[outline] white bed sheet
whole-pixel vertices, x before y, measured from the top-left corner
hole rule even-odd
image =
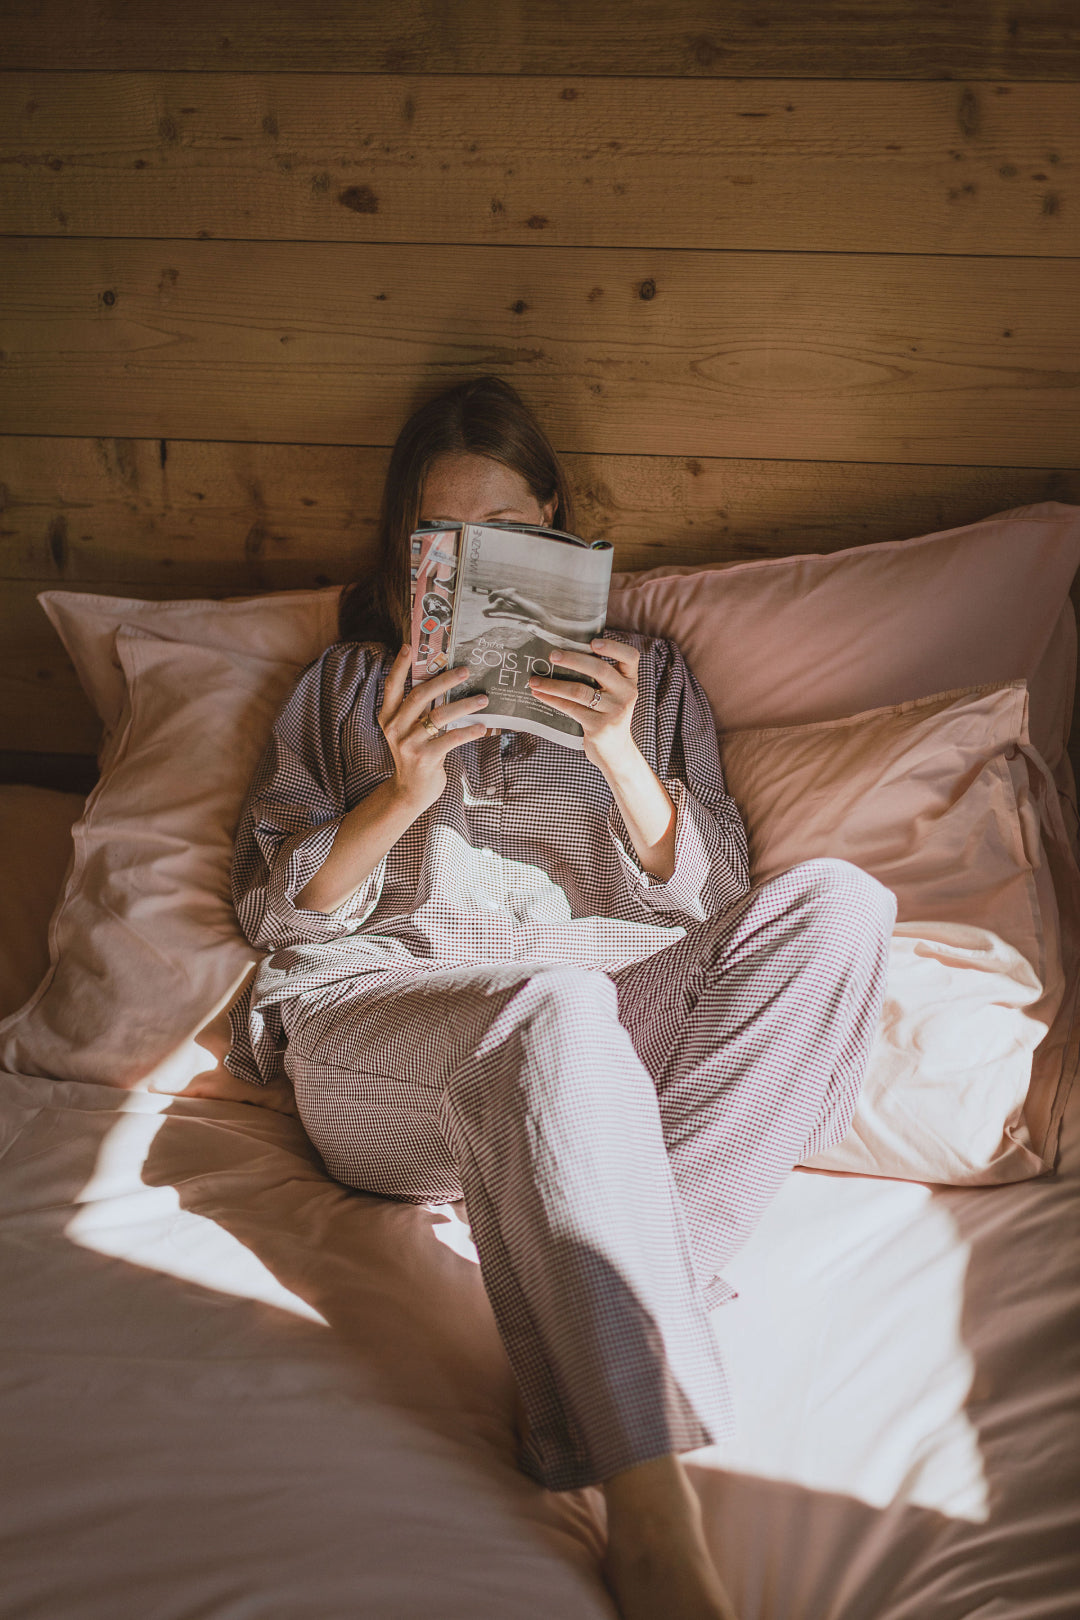
[[[514,1467],[511,1380],[464,1227],[453,1210],[427,1211],[351,1193],[327,1178],[296,1119],[251,1103],[126,1093],[106,1087],[0,1075],[0,1424],[6,1461],[0,1480],[0,1612],[6,1620],[345,1620],[519,1620],[613,1615],[598,1573],[603,1501],[596,1491],[553,1496]],[[689,1458],[715,1554],[744,1620],[1070,1620],[1080,1614],[1080,1086],[1066,1109],[1057,1175],[1001,1188],[964,1190],[795,1171],[728,1275],[740,1294],[712,1318],[731,1371],[740,1424],[735,1441]]]

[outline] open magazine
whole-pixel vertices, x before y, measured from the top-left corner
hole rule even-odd
[[[531,676],[582,681],[583,676],[550,663],[551,650],[563,647],[589,651],[591,640],[604,632],[613,556],[610,541],[591,541],[543,526],[497,521],[484,524],[423,524],[411,535],[412,679],[417,684],[451,666],[466,665],[471,674],[441,701],[448,702],[482,690],[488,694],[488,707],[455,723],[459,728],[481,721],[499,729],[529,732],[578,750],[583,748],[582,726],[533,697],[526,684]]]

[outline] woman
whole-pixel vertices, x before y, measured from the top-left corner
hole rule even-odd
[[[553,449],[514,389],[484,377],[444,392],[409,418],[391,454],[381,519],[382,559],[373,576],[342,593],[339,641],[303,673],[277,721],[240,817],[232,898],[247,939],[270,953],[233,1017],[232,1070],[260,1084],[284,1062],[305,1128],[337,1180],[381,1195],[420,1202],[465,1199],[483,1277],[521,1392],[521,1466],[552,1490],[602,1484],[609,1518],[605,1575],[627,1620],[713,1620],[733,1614],[704,1542],[698,1505],[679,1456],[731,1432],[730,1401],[708,1313],[733,1295],[721,1272],[799,1158],[839,1140],[849,1125],[880,1011],[895,900],[890,891],[848,862],[815,859],[751,889],[743,821],[724,788],[712,716],[701,690],[672,642],[623,632],[553,655],[573,678],[532,680],[534,695],[583,726],[584,752],[483,725],[483,695],[447,702],[437,720],[475,718],[446,733],[430,711],[463,677],[451,668],[412,688],[408,652],[408,536],[419,520],[514,519],[568,529],[574,520],[565,476]]]

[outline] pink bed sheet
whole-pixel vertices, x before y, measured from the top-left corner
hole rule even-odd
[[[244,1104],[123,1094],[112,1088],[3,1076],[0,1097],[1,1410],[7,1458],[0,1511],[4,1612],[31,1620],[115,1620],[116,1615],[395,1620],[422,1615],[454,1620],[611,1615],[598,1570],[603,1505],[597,1492],[549,1495],[514,1467],[511,1380],[464,1229],[453,1213],[396,1205],[343,1190],[324,1175],[295,1119]],[[736,1441],[689,1458],[716,1556],[745,1620],[947,1620],[984,1613],[998,1620],[1075,1617],[1080,1583],[1074,1531],[1080,1506],[1076,1344],[1079,1340],[1080,1088],[1068,1109],[1058,1174],[1001,1189],[959,1190],[796,1171],[731,1271],[741,1297],[713,1316],[731,1368],[741,1423]]]
[[[110,1087],[0,1074],[0,1530],[0,1612],[28,1620],[182,1620],[428,1620],[581,1620],[614,1613],[598,1573],[604,1511],[599,1491],[550,1495],[515,1468],[512,1380],[459,1212],[399,1205],[349,1192],[327,1178],[295,1118],[244,1102],[131,1094]],[[795,1171],[729,1272],[740,1297],[712,1317],[734,1384],[740,1430],[732,1442],[688,1458],[713,1548],[744,1620],[1073,1620],[1080,1611],[1080,1086],[1065,1112],[1057,1174],[1007,1187],[965,1190]],[[24,896],[20,927],[33,933],[33,903]]]

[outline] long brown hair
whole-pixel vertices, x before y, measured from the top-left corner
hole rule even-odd
[[[556,496],[552,527],[571,530],[574,519],[569,484],[556,452],[528,406],[512,386],[496,376],[486,375],[460,383],[429,400],[412,414],[399,433],[392,452],[384,489],[377,537],[378,557],[370,571],[345,587],[339,603],[339,637],[343,640],[377,640],[395,648],[409,638],[408,539],[418,522],[424,482],[431,464],[442,454],[474,453],[487,456],[520,475],[541,507]]]

